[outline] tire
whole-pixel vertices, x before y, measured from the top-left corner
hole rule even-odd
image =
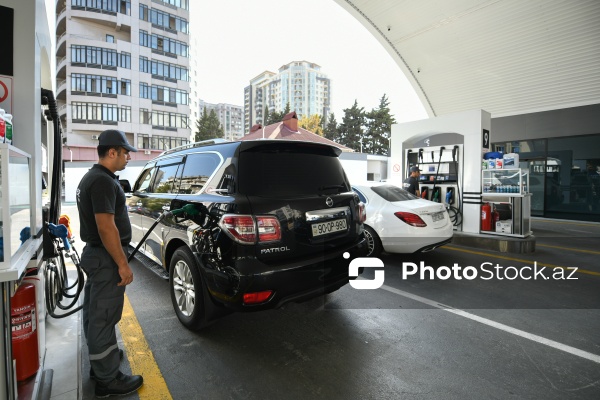
[[[377,234],[374,229],[367,225],[365,225],[365,237],[367,241],[367,252],[366,257],[379,257],[383,249],[380,238]]]
[[[184,246],[177,249],[173,255],[170,265],[169,282],[172,303],[176,314],[181,323],[188,329],[197,331],[206,326],[204,294],[201,276],[196,261],[190,250]]]

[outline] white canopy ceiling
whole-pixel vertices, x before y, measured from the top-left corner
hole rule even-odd
[[[382,44],[392,56],[413,85],[430,116],[434,116],[472,109],[484,109],[495,117],[600,103],[600,0],[335,0],[367,28]]]

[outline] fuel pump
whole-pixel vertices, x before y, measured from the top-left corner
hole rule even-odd
[[[460,190],[462,175],[460,156],[461,144],[438,146],[433,146],[426,148],[413,148],[405,149],[405,155],[407,162],[407,171],[413,164],[416,158],[421,172],[419,183],[421,194],[421,198],[437,202],[444,204],[449,214],[450,219],[454,226],[459,229],[462,223],[461,200],[461,190]]]

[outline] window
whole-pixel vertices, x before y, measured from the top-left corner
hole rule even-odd
[[[181,185],[179,191],[180,194],[198,194],[203,188],[210,177],[219,166],[221,161],[218,155],[211,153],[203,153],[201,154],[193,154],[188,156],[184,167],[181,179]]]
[[[121,82],[121,90],[120,94],[129,96],[131,95],[130,91],[131,81],[127,79],[122,79]]]
[[[115,40],[113,35],[108,35],[107,33],[106,38],[106,42],[109,43],[115,43]]]
[[[149,87],[150,86],[146,83],[141,82],[140,85],[140,92],[139,97],[142,98],[146,99],[150,98]]]
[[[119,67],[129,69],[131,69],[131,54],[126,52],[121,52],[119,56]]]
[[[134,187],[134,192],[148,193],[147,192],[149,187],[156,170],[155,168],[150,168],[146,170],[145,170],[140,176]]]
[[[130,68],[130,53],[124,53],[118,54],[115,50],[89,46],[73,45],[71,48],[71,61],[74,63],[93,64],[97,64],[104,66],[108,66],[115,67],[120,66],[126,68]],[[97,65],[92,66],[98,68]]]
[[[137,135],[138,141],[138,148],[144,149],[148,149],[150,148],[150,144],[149,135],[145,134],[139,134]]]
[[[370,187],[373,191],[384,199],[390,202],[412,200],[418,198],[405,190],[395,186],[391,185],[381,185],[383,186],[378,186]]]
[[[131,122],[131,107],[127,106],[121,106],[119,109],[119,121],[122,122]]]
[[[169,53],[185,57],[189,57],[189,47],[186,43],[179,41],[166,37],[154,34],[149,34],[145,30],[140,30],[140,45],[145,47],[149,47],[158,51]]]
[[[239,192],[248,195],[252,195],[260,193],[269,193],[274,197],[297,196],[305,196],[311,194],[333,194],[350,190],[348,186],[344,171],[337,157],[328,151],[316,151],[311,147],[302,148],[277,144],[266,144],[255,148],[251,151],[241,152],[239,158]],[[269,153],[269,157],[265,157],[264,153]],[[333,189],[323,189],[324,187]]]
[[[157,173],[155,182],[153,190],[154,193],[176,193],[179,189],[179,182],[177,176],[177,174],[180,164],[172,164],[170,165],[165,165],[160,167]]]
[[[102,123],[111,122],[130,122],[131,107],[124,106],[118,107],[117,105],[97,103],[73,102],[71,104],[72,115],[74,120],[93,121],[101,121]]]

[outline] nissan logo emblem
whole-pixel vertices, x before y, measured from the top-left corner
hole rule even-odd
[[[332,198],[328,197],[326,199],[326,205],[330,207],[332,207],[334,203],[333,202]]]

